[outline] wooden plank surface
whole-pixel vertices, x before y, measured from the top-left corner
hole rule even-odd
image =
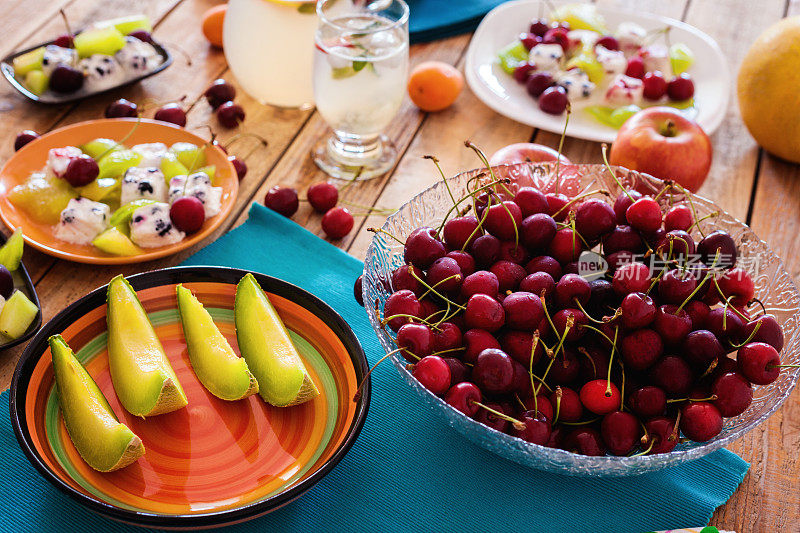
[[[200,14],[220,0],[31,0],[13,3],[0,22],[0,54],[37,43],[63,31],[57,12],[63,5],[73,25],[80,28],[91,21],[145,11],[156,24],[155,35],[168,44],[177,44],[193,57],[191,66],[175,48],[175,63],[165,72],[128,89],[77,105],[44,107],[28,103],[5,84],[0,85],[0,116],[3,120],[4,142],[0,144],[0,160],[10,158],[12,139],[18,130],[29,128],[44,132],[59,126],[101,116],[109,101],[124,96],[139,103],[150,102],[148,117],[159,103],[185,98],[189,128],[208,138],[207,123],[225,144],[238,132],[222,130],[201,95],[210,81],[221,76],[235,84],[221,52],[209,46],[200,32]],[[244,130],[267,139],[268,147],[256,149],[247,160],[249,171],[241,186],[233,216],[208,240],[190,251],[162,260],[138,265],[100,268],[54,260],[29,248],[24,258],[37,284],[45,320],[118,273],[128,274],[173,265],[246,219],[250,204],[261,201],[269,188],[278,184],[296,187],[302,198],[308,185],[326,179],[308,158],[309,149],[329,131],[323,120],[313,111],[281,110],[261,105],[240,91],[237,100],[247,112]],[[407,99],[388,132],[402,156],[396,167],[383,177],[346,188],[343,200],[360,205],[395,208],[440,178],[435,167],[421,156],[435,153],[448,176],[480,165],[473,153],[462,146],[468,138],[490,153],[507,143],[533,140],[555,147],[559,136],[521,125],[492,112],[466,88],[452,108],[436,114],[421,113]],[[796,237],[800,223],[800,172],[797,167],[761,153],[740,121],[732,86],[731,101],[723,124],[712,137],[716,155],[709,179],[700,192],[743,220],[749,216],[755,231],[772,245],[796,280],[800,275],[800,246]],[[751,471],[730,502],[716,512],[711,524],[741,532],[800,532],[800,463],[796,457],[800,444],[800,393],[796,393],[769,421],[730,447],[752,464]],[[726,55],[733,79],[746,49],[761,31],[787,13],[800,14],[797,0],[595,0],[598,5],[649,11],[685,21],[714,36]],[[433,58],[463,67],[464,53],[469,43],[468,35],[411,47],[412,65]],[[355,231],[335,244],[362,259],[371,238],[364,228],[383,224],[384,216],[358,217]],[[567,138],[564,151],[573,161],[600,162],[599,144]],[[0,353],[0,387],[6,388],[22,347]],[[304,203],[292,219],[321,236],[320,217]],[[260,144],[253,138],[238,140],[232,153],[244,154]]]

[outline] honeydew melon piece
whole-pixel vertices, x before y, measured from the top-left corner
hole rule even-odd
[[[191,143],[183,142],[179,142],[172,145],[170,149],[177,157],[180,162],[189,172],[193,172],[198,169],[206,165],[206,156],[203,148]]]
[[[135,15],[127,16],[102,21],[96,24],[96,27],[103,28],[112,26],[125,36],[136,30],[144,30],[148,32],[152,32],[152,26],[148,17],[142,14]]]
[[[21,228],[17,228],[5,243],[0,249],[0,264],[6,267],[9,271],[13,272],[19,268],[24,248],[24,239]]]
[[[78,192],[65,181],[54,176],[48,176],[43,173],[35,173],[24,183],[16,186],[8,193],[8,197],[12,204],[21,209],[36,222],[51,225],[59,222],[61,212],[67,207],[69,200],[78,197]]]
[[[99,158],[114,151],[122,150],[124,147],[114,140],[105,138],[97,138],[82,145],[78,146],[84,153],[97,160]]]
[[[107,472],[124,468],[135,461],[146,452],[141,439],[132,432],[126,425],[119,422],[102,392],[60,335],[51,337],[49,341],[52,357],[59,408],[70,438],[81,456],[93,469],[103,472]]]
[[[41,70],[30,70],[25,76],[24,83],[27,89],[39,96],[47,90],[49,83],[49,77]]]
[[[200,381],[213,395],[221,399],[232,401],[244,398],[258,392],[259,387],[244,358],[237,356],[214,322],[210,314],[190,290],[179,284],[176,288],[178,307],[192,368]]]
[[[239,348],[250,370],[257,380],[261,397],[270,404],[280,407],[299,404],[310,400],[319,395],[319,391],[305,367],[280,317],[253,275],[248,273],[237,285],[234,307],[234,317]]]
[[[74,46],[78,53],[79,57],[83,58],[98,54],[112,56],[118,51],[124,47],[126,43],[124,36],[117,28],[111,26],[107,27],[97,27],[88,29],[80,33],[74,37]]]
[[[143,250],[134,244],[127,235],[122,232],[116,227],[112,227],[97,236],[91,243],[96,247],[106,253],[117,256],[135,256],[143,253]]]
[[[124,276],[120,275],[110,281],[107,292],[108,358],[114,388],[123,407],[133,415],[145,417],[170,412],[184,407],[189,403],[184,392],[149,319],[134,290]]]
[[[45,49],[44,47],[40,47],[20,55],[14,58],[12,61],[15,76],[22,78],[28,73],[35,70],[41,70]]]
[[[0,332],[10,338],[15,339],[21,337],[27,330],[36,317],[39,311],[38,307],[22,292],[17,289],[5,303],[0,311]]]

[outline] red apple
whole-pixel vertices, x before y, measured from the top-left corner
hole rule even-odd
[[[549,147],[540,144],[530,143],[516,143],[504,147],[495,152],[489,160],[490,166],[528,162],[554,162],[558,160],[559,156],[557,151]],[[571,164],[568,158],[561,154],[561,164]]]
[[[651,107],[638,112],[626,121],[620,129],[612,145],[609,159],[611,164],[646,173],[663,180],[670,179],[693,192],[699,189],[707,177],[712,161],[712,147],[709,137],[698,124],[669,107]]]

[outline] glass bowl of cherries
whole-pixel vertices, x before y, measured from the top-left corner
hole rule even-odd
[[[504,457],[538,469],[578,476],[632,476],[697,459],[730,443],[768,418],[788,398],[800,374],[800,294],[779,258],[749,228],[711,202],[671,183],[619,167],[525,163],[469,171],[438,183],[407,202],[376,233],[366,256],[362,295],[371,324],[398,371],[428,406],[468,439]]]

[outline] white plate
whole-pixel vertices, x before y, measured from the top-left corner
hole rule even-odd
[[[497,112],[521,123],[559,134],[563,131],[565,114],[558,116],[547,114],[539,109],[536,100],[527,93],[524,86],[518,83],[500,68],[497,52],[516,39],[518,33],[527,32],[531,19],[549,11],[539,0],[517,0],[502,4],[487,14],[474,34],[467,53],[465,72],[470,88],[480,100]],[[601,7],[597,9],[611,30],[624,21],[634,22],[649,30],[672,26],[669,39],[673,43],[683,42],[695,53],[696,61],[689,71],[695,83],[696,120],[708,134],[714,133],[726,115],[730,92],[731,80],[726,58],[714,40],[696,28],[674,19],[655,15]],[[600,123],[585,110],[573,112],[568,126],[567,135],[592,141],[609,142],[614,140],[617,130]]]

